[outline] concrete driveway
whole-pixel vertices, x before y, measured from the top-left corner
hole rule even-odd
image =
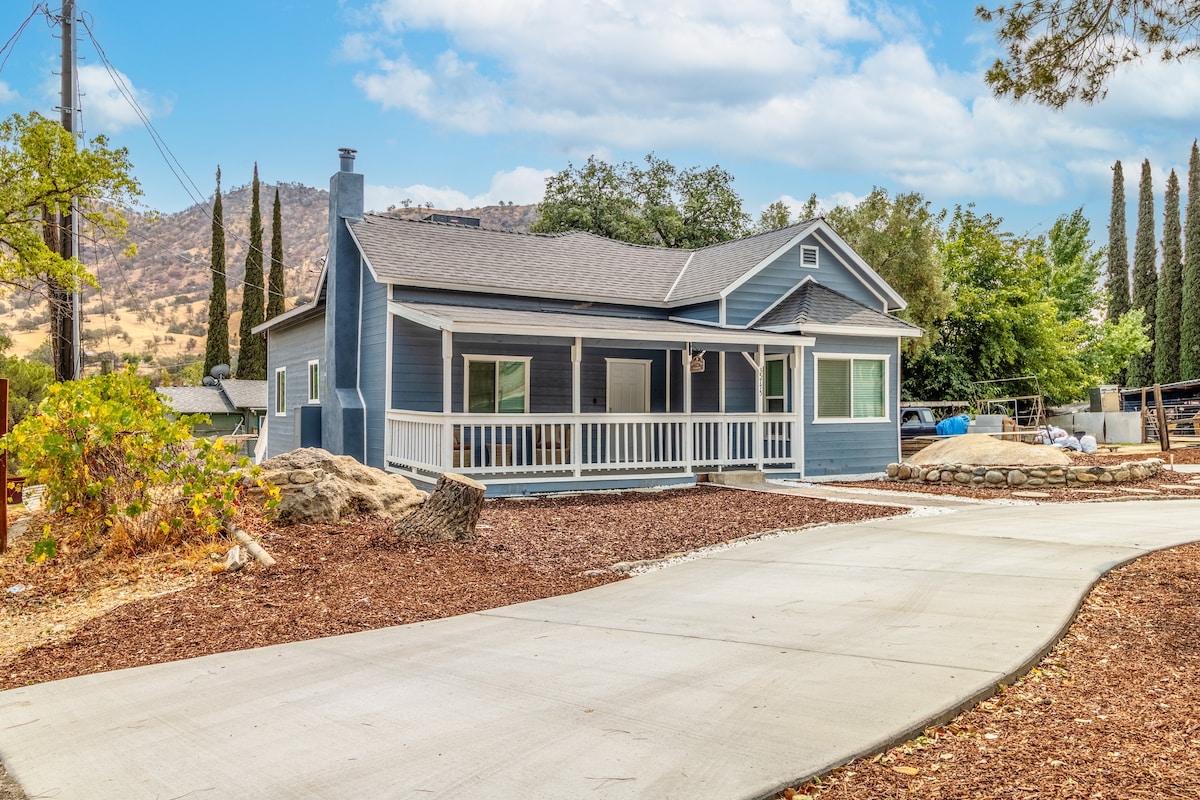
[[[983,507],[810,530],[741,547],[586,592],[444,620],[84,677],[0,693],[0,759],[31,796],[73,800],[200,798],[721,798],[757,798],[905,736],[963,707],[1026,669],[1059,637],[1092,583],[1109,568],[1149,551],[1199,538],[1200,501],[1170,501]]]

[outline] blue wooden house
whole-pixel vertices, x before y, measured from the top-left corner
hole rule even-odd
[[[635,246],[580,232],[549,235],[517,234],[468,226],[364,214],[362,175],[353,171],[354,151],[345,149],[330,185],[329,250],[313,301],[267,322],[268,372],[267,456],[304,446],[320,446],[427,484],[447,470],[484,480],[493,494],[691,482],[701,473],[750,468],[781,476],[810,477],[875,473],[899,458],[898,407],[900,342],[922,331],[890,314],[906,303],[821,219],[692,251]]]

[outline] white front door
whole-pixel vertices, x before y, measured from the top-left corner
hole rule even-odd
[[[615,414],[645,414],[649,412],[649,392],[650,362],[638,360],[607,359],[607,390],[606,411]],[[608,458],[618,463],[634,466],[644,461],[649,451],[650,423],[624,422],[606,425],[606,446]]]
[[[650,361],[609,359],[608,366],[606,410],[610,413],[631,414],[644,414],[649,412],[649,393]]]

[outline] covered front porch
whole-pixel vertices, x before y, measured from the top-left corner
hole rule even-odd
[[[814,340],[798,335],[705,326],[682,321],[393,302],[389,303],[390,377],[383,449],[385,468],[427,483],[445,471],[460,472],[493,484],[544,484],[560,488],[623,479],[633,482],[693,478],[697,473],[734,469],[753,469],[799,475],[803,473],[802,350]],[[423,364],[425,390],[405,378]],[[430,392],[429,379],[440,379],[440,392]]]

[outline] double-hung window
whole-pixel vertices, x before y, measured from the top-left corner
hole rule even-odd
[[[887,421],[888,358],[881,356],[832,356],[816,355],[816,421]]]
[[[527,413],[529,408],[529,369],[530,357],[509,357],[474,355],[466,355],[465,386],[464,406],[467,413]]]
[[[319,360],[310,360],[308,363],[308,403],[315,404],[320,402],[320,364]]]
[[[275,416],[286,416],[287,411],[286,400],[286,368],[280,367],[275,370]]]

